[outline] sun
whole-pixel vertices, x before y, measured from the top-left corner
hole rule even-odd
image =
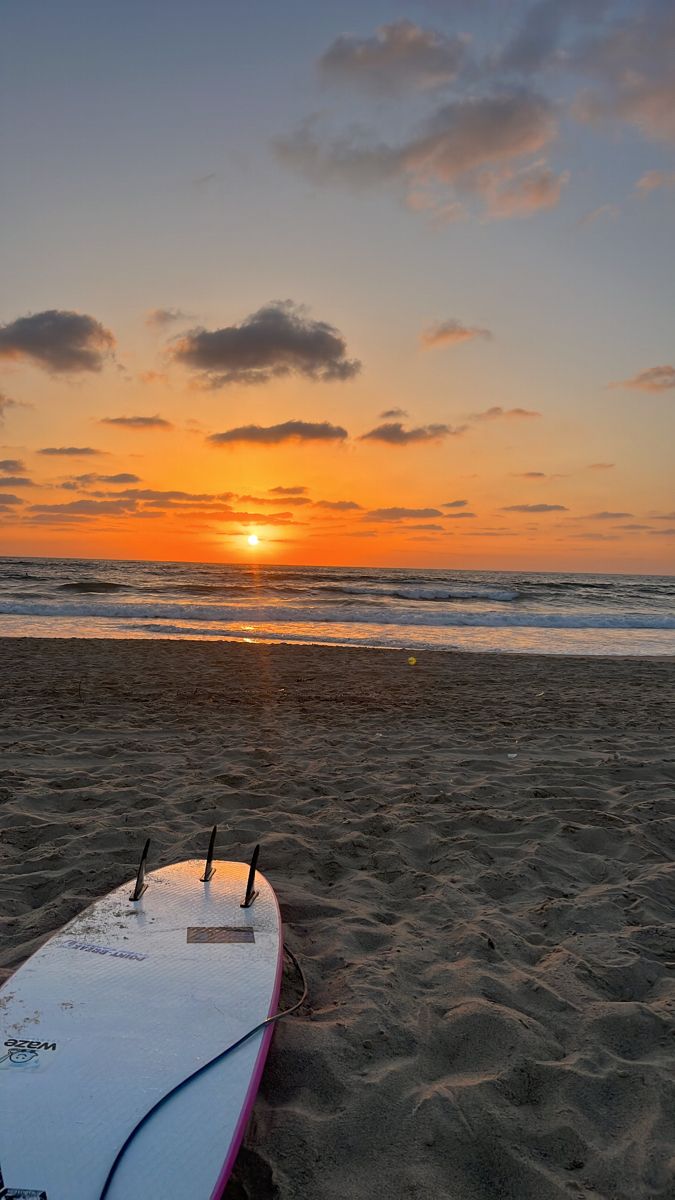
[[[259,545],[259,537],[255,534],[250,534],[247,538],[248,545],[252,547]]]

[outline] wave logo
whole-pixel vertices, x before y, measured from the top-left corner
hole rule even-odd
[[[56,1043],[22,1039],[7,1039],[4,1044],[5,1052],[0,1058],[0,1069],[27,1071],[38,1068],[44,1064],[40,1056],[45,1051],[56,1052]],[[3,1200],[4,1193],[0,1192],[0,1200]]]

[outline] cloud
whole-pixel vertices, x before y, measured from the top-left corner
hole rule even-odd
[[[382,411],[379,415],[379,419],[384,420],[400,418],[407,418],[409,415],[407,411],[400,408],[393,408]]]
[[[453,81],[466,60],[468,38],[461,36],[449,36],[433,30],[424,29],[404,19],[379,27],[373,36],[366,38],[347,36],[338,37],[321,57],[318,64],[321,74],[326,78],[376,92],[393,94],[410,89],[424,91],[444,86]]]
[[[663,514],[654,514],[652,519],[663,520],[675,520],[675,511],[671,511],[671,512]]]
[[[285,422],[267,427],[256,425],[250,425],[234,428],[224,432],[209,435],[206,440],[213,445],[222,445],[240,442],[256,443],[266,445],[277,444],[288,441],[344,441],[349,435],[344,428],[325,422],[314,423],[298,420],[290,420]]]
[[[142,430],[157,429],[170,430],[174,428],[171,422],[162,418],[158,415],[152,416],[133,416],[105,417],[100,420],[100,423],[109,425],[125,427],[137,430]]]
[[[675,187],[675,171],[667,171],[654,169],[644,173],[635,185],[635,189],[638,194],[644,197],[661,188],[671,188]]]
[[[455,345],[477,339],[491,340],[493,336],[490,330],[479,327],[466,326],[456,319],[449,319],[423,331],[419,338],[426,349],[439,346]]]
[[[105,501],[87,499],[55,504],[38,504],[30,506],[30,512],[43,513],[75,514],[86,515],[109,514],[125,514],[134,510],[136,502],[126,499],[120,499]]]
[[[380,425],[360,436],[359,440],[373,440],[392,445],[401,446],[421,442],[438,441],[448,436],[458,436],[465,431],[466,427],[462,426],[454,428],[446,424],[433,424],[406,430],[399,421]]]
[[[236,497],[240,503],[254,503],[264,505],[290,505],[294,508],[298,506],[308,505],[312,503],[311,498],[302,496],[288,497],[260,497],[252,495],[240,495]]]
[[[24,503],[21,498],[12,493],[8,493],[0,492],[0,507],[9,507],[21,505]]]
[[[22,317],[0,327],[0,359],[27,361],[52,373],[99,372],[113,349],[115,340],[111,332],[91,316],[74,312],[53,309]]]
[[[543,159],[522,167],[504,166],[497,170],[486,171],[478,177],[476,189],[483,199],[488,216],[497,219],[526,217],[540,211],[552,209],[558,205],[563,189],[570,180],[570,171],[554,172]]]
[[[462,508],[467,507],[468,501],[464,499],[457,499],[452,501],[447,502],[443,502],[442,506],[445,508]]]
[[[489,95],[454,100],[436,109],[416,135],[396,145],[368,141],[356,135],[323,140],[316,133],[316,121],[308,121],[288,138],[276,140],[276,151],[279,159],[315,183],[366,187],[386,184],[402,186],[414,199],[414,207],[441,214],[447,210],[449,201],[476,201],[489,216],[518,216],[555,205],[568,173],[556,177],[541,159],[525,164],[521,160],[541,153],[557,136],[556,109],[549,99],[523,88]]]
[[[473,519],[477,516],[475,513],[468,511],[463,511],[459,512],[455,512],[443,514],[448,519]]]
[[[578,223],[579,227],[586,227],[601,219],[608,218],[612,219],[617,218],[620,214],[620,210],[618,206],[613,204],[604,204],[592,210],[581,218]]]
[[[0,391],[0,426],[4,423],[5,416],[11,410],[22,407],[29,407],[20,402],[16,401]],[[1,352],[0,357],[2,357]]]
[[[645,0],[642,4],[631,3],[596,35],[577,48],[572,66],[589,77],[590,85],[577,99],[574,112],[579,119],[591,122],[620,120],[631,124],[650,140],[675,141],[675,73],[672,66],[675,53],[675,10],[671,0]]]
[[[420,524],[414,524],[406,526],[406,530],[411,531],[423,531],[448,533],[445,527],[436,523],[422,523]]]
[[[145,325],[162,330],[175,323],[194,319],[192,315],[184,312],[180,309],[171,307],[163,308],[159,307],[148,311],[145,318]]]
[[[276,486],[269,489],[272,493],[284,496],[294,496],[306,494],[309,489],[305,486]]]
[[[528,410],[523,408],[517,407],[510,409],[505,409],[500,406],[493,406],[485,410],[470,414],[470,419],[474,421],[489,421],[501,419],[515,420],[541,417],[541,413],[535,410]]]
[[[361,365],[358,361],[346,358],[346,342],[337,330],[325,322],[315,321],[306,316],[304,309],[290,301],[276,301],[262,307],[239,324],[211,331],[197,328],[174,341],[170,350],[173,360],[201,374],[204,381],[213,388],[233,383],[246,384],[264,384],[275,377],[293,374],[324,382],[349,379],[359,372]]]
[[[343,512],[361,510],[363,506],[353,501],[345,500],[331,501],[325,500],[315,501],[315,507],[333,511]]]
[[[594,470],[606,470],[614,468],[615,464],[606,462],[597,462],[589,464],[587,469]]]
[[[25,470],[25,465],[23,461],[18,459],[5,459],[0,461],[0,474],[10,474],[22,472]]]
[[[5,475],[0,480],[0,484],[4,487],[34,487],[38,486],[29,478],[24,476],[15,476]]]
[[[571,21],[592,21],[601,15],[607,0],[538,0],[527,8],[523,19],[516,32],[494,63],[495,69],[526,76],[562,61],[561,42],[565,23]]]
[[[527,472],[517,473],[513,476],[519,478],[532,479],[544,479],[548,477],[544,472],[538,471],[529,471]]]
[[[567,507],[562,505],[540,503],[542,504],[521,504],[502,507],[501,511],[506,512],[535,513],[544,513],[556,511],[561,511],[565,512],[569,511]]]
[[[651,527],[645,524],[635,523],[630,523],[628,524],[624,524],[616,527],[619,529],[627,531],[647,531]]]
[[[440,517],[444,515],[441,511],[435,508],[421,508],[390,507],[386,508],[381,508],[369,511],[365,515],[367,519],[382,522],[396,521],[411,518],[427,518]]]
[[[90,447],[83,447],[63,446],[61,447],[47,447],[39,449],[37,453],[41,455],[48,456],[80,457],[97,456],[101,456],[106,454],[106,452]]]
[[[675,535],[675,527],[671,528],[661,529],[653,529],[649,531],[652,535],[659,536],[671,536]]]
[[[628,518],[632,517],[634,514],[627,512],[600,511],[598,512],[587,514],[588,519],[606,520]]]
[[[118,485],[139,483],[142,480],[137,475],[130,473],[121,473],[106,475],[95,473],[86,473],[71,477],[66,481],[60,485],[62,489],[71,490],[79,490],[83,488],[91,486],[97,483],[102,483]]]
[[[675,366],[669,365],[662,365],[645,369],[631,378],[610,383],[607,387],[614,388],[637,389],[649,392],[659,392],[675,388]]]

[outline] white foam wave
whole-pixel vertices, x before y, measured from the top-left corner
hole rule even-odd
[[[675,616],[650,612],[609,612],[587,611],[546,613],[517,610],[486,611],[480,610],[452,610],[441,612],[435,609],[396,611],[390,607],[307,604],[297,608],[278,605],[243,606],[231,605],[118,602],[33,602],[0,601],[0,615],[33,617],[70,618],[107,618],[113,620],[220,622],[238,626],[241,632],[246,625],[269,622],[274,623],[392,625],[443,628],[461,627],[490,628],[629,629],[675,630]]]

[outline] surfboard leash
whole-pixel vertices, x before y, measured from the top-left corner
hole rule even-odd
[[[99,1196],[99,1200],[105,1200],[109,1193],[113,1178],[128,1147],[152,1116],[174,1096],[194,1080],[223,1059],[261,1030],[298,1010],[306,1000],[308,993],[308,986],[301,964],[291,949],[284,943],[283,949],[297,971],[303,988],[301,996],[293,1005],[270,1016],[255,1026],[234,1042],[187,1076],[162,1096],[145,1114],[131,1130],[118,1152],[110,1168]]]

